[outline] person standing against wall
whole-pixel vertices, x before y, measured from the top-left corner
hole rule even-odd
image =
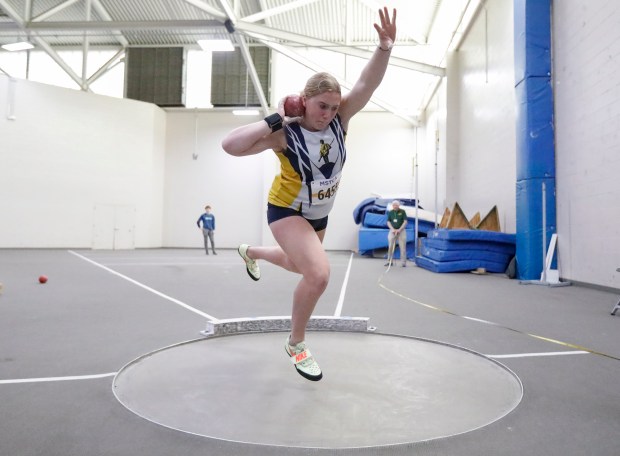
[[[400,252],[400,257],[402,262],[402,266],[406,267],[407,254],[406,249],[407,237],[406,233],[407,217],[406,212],[400,208],[400,203],[397,199],[392,202],[392,210],[388,211],[387,224],[389,228],[388,240],[388,244],[390,252],[386,266],[391,266],[393,259],[393,253],[395,249],[395,243],[398,241]]]
[[[210,241],[213,255],[217,255],[214,244],[215,217],[211,212],[211,206],[207,205],[205,208],[205,212],[198,218],[197,223],[198,228],[202,229],[204,240],[204,245],[205,251],[207,255],[209,254],[208,243]]]

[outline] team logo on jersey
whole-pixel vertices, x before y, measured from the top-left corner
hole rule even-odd
[[[324,163],[317,167],[326,178],[330,178],[334,167],[335,163],[330,162],[329,157],[329,153],[332,147],[331,143],[327,143],[322,139],[320,140],[319,159],[319,165],[323,161]],[[334,141],[332,138],[332,143]]]

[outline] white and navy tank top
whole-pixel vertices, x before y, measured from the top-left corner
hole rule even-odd
[[[286,151],[276,152],[281,164],[280,174],[275,177],[270,190],[268,201],[273,205],[291,208],[300,212],[303,217],[310,220],[322,219],[328,215],[333,205],[340,181],[342,169],[346,159],[345,138],[346,134],[342,127],[340,116],[336,116],[325,129],[315,132],[306,130],[297,123],[293,123],[284,127],[287,143]]]

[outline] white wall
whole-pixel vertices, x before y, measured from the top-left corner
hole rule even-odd
[[[111,218],[124,215],[123,225],[129,230],[124,240],[136,247],[156,247],[161,245],[161,234],[165,115],[164,111],[150,104],[112,98],[21,80],[12,80],[0,74],[0,230],[0,247],[89,248],[93,245],[95,233],[112,236],[115,222]]]
[[[424,209],[432,211],[438,214],[438,224],[447,205],[447,188],[451,185],[447,181],[447,164],[450,160],[446,153],[459,149],[449,142],[454,140],[454,136],[447,134],[447,124],[450,114],[457,111],[451,107],[450,111],[446,109],[447,79],[443,78],[437,91],[426,111],[426,120],[425,124],[418,133],[418,142],[420,146],[420,151],[418,155],[420,188],[424,190],[421,193],[421,204]],[[452,179],[457,178],[453,174]]]
[[[261,225],[265,210],[264,198],[265,192],[264,172],[265,160],[259,155],[241,158],[228,155],[221,149],[221,140],[233,128],[259,118],[237,117],[228,112],[167,110],[165,200],[165,210],[163,247],[199,247],[202,243],[202,234],[195,224],[206,204],[211,205],[216,219],[215,246],[226,248],[236,246],[242,242],[257,244],[262,242]]]
[[[89,248],[94,246],[103,229],[113,231],[119,217],[130,218],[132,244],[125,247],[200,247],[203,238],[195,223],[205,204],[212,204],[217,220],[217,246],[232,248],[243,242],[266,244],[274,243],[265,220],[267,192],[278,169],[274,154],[268,152],[257,156],[240,158],[228,156],[220,147],[221,139],[232,128],[256,119],[232,116],[229,112],[172,109],[167,112],[147,103],[106,97],[22,80],[11,81],[4,76],[0,80],[0,108],[15,114],[15,120],[1,117],[0,211],[5,222],[0,225],[0,247]],[[362,112],[351,121],[347,140],[348,154],[343,180],[325,241],[326,249],[357,249],[357,229],[351,214],[360,201],[374,194],[414,196],[413,159],[416,152],[416,131],[409,123],[389,113]],[[420,200],[427,209],[434,199],[434,190],[420,185]]]
[[[554,1],[553,16],[553,60],[556,138],[557,216],[561,274],[571,280],[618,288],[620,284],[620,273],[615,271],[620,265],[620,29],[620,4],[605,0]]]
[[[488,0],[480,12],[458,50],[449,57],[447,72],[447,121],[445,141],[448,145],[446,164],[446,205],[451,208],[457,201],[469,219],[478,211],[482,218],[497,204],[502,231],[514,233],[516,229],[516,206],[515,193],[516,171],[516,150],[514,70],[513,4],[504,0]]]

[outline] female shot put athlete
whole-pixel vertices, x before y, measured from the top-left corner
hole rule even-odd
[[[374,23],[380,42],[350,92],[343,95],[336,79],[328,73],[317,73],[308,80],[302,93],[302,101],[306,110],[301,117],[286,117],[284,110],[284,101],[280,102],[277,112],[262,120],[235,129],[224,138],[222,146],[227,153],[236,156],[252,155],[270,149],[275,152],[281,163],[280,174],[276,176],[269,193],[267,215],[269,226],[278,245],[274,247],[240,245],[238,251],[246,264],[247,272],[253,280],[260,280],[260,270],[256,260],[264,260],[301,275],[301,279],[294,292],[292,310],[292,327],[284,348],[300,374],[310,380],[317,381],[322,378],[322,372],[315,358],[306,347],[305,340],[306,327],[317,302],[329,283],[330,267],[326,253],[322,245],[330,211],[338,191],[342,168],[346,160],[345,138],[350,119],[365,106],[383,79],[396,35],[396,10],[389,16],[387,8],[379,11],[380,25]]]

